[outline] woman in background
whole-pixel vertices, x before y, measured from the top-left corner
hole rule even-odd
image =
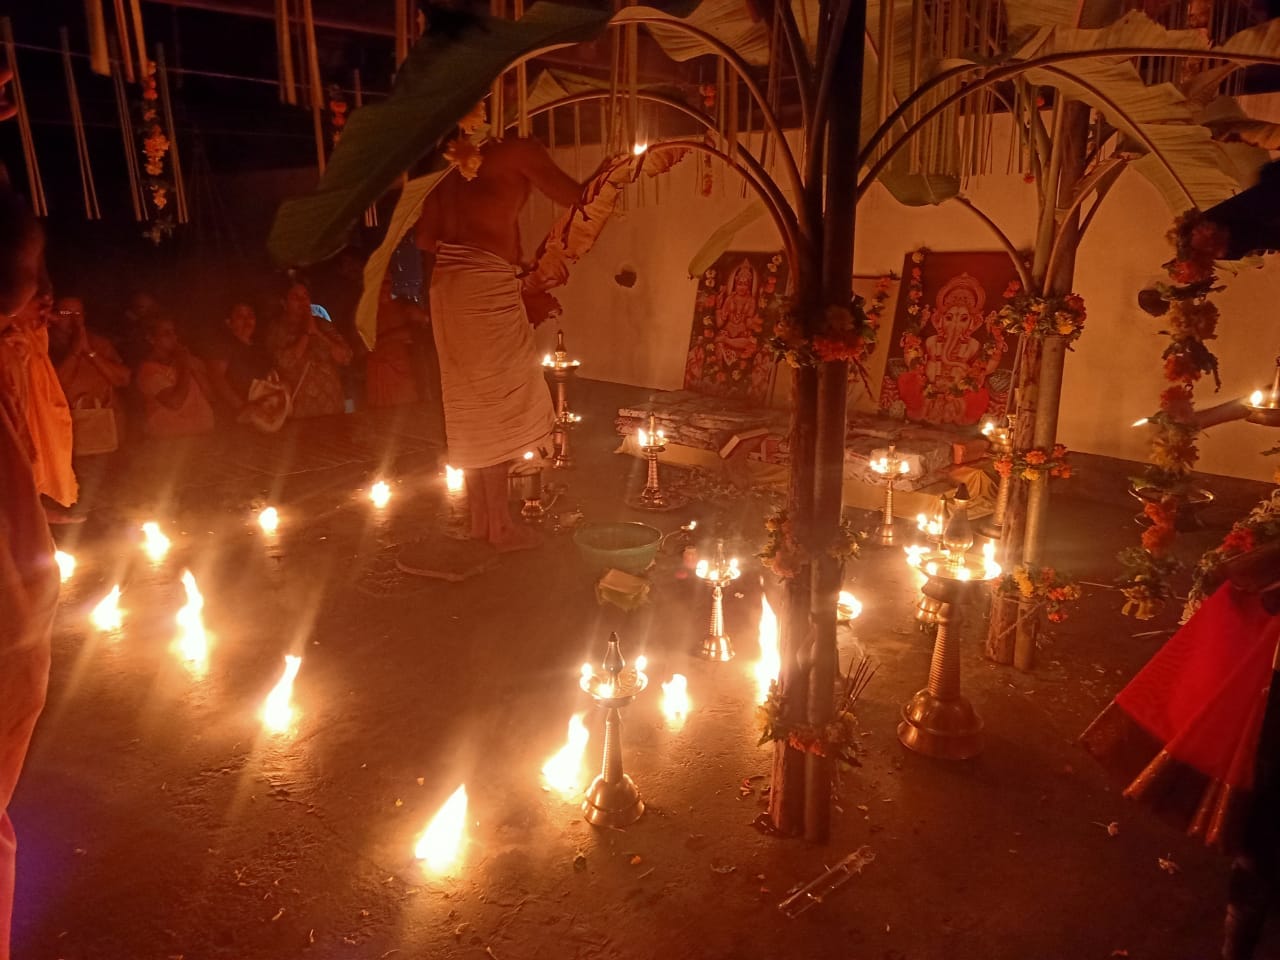
[[[314,315],[308,287],[296,281],[287,290],[283,304],[283,312],[269,339],[270,354],[292,395],[292,416],[300,418],[343,413],[345,408],[345,400],[341,369],[351,362],[353,354],[351,349],[331,324]]]

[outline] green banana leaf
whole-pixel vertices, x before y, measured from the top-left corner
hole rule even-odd
[[[343,246],[348,232],[365,210],[455,127],[456,122],[486,95],[495,76],[532,53],[595,38],[609,22],[608,11],[539,1],[519,21],[455,14],[442,24],[440,13],[432,30],[413,47],[387,100],[354,111],[315,193],[286,201],[280,208],[268,240],[269,253],[280,263],[305,265],[325,259]]]
[[[690,261],[688,271],[690,277],[699,277],[716,262],[723,253],[728,250],[737,234],[743,229],[766,215],[768,211],[763,201],[755,200],[715,230]]]

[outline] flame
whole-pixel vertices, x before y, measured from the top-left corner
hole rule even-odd
[[[523,459],[526,461],[532,461],[534,457],[534,453],[531,451],[526,451],[523,455]]]
[[[1262,406],[1264,395],[1261,390],[1255,390],[1250,394],[1249,401],[1250,405],[1255,406]]]
[[[972,573],[968,567],[963,564],[956,569],[956,579],[962,582],[971,580],[972,576]]]
[[[169,538],[163,534],[157,523],[150,521],[142,525],[144,536],[144,549],[153,562],[158,562],[165,556],[171,545]]]
[[[191,572],[186,569],[181,577],[186,592],[187,602],[178,612],[176,619],[180,630],[178,644],[182,659],[199,671],[206,663],[208,655],[208,640],[202,617],[204,599]]]
[[[76,560],[74,556],[61,550],[55,551],[55,561],[59,569],[60,577],[60,582],[65,582],[71,578],[74,573],[76,566]]]
[[[544,355],[542,362],[543,366],[550,366],[553,364],[553,360],[552,355],[549,353]]]
[[[739,562],[736,557],[729,560],[729,575],[734,578],[740,576]]]
[[[916,518],[917,528],[921,531],[926,531],[928,527],[928,517],[923,513],[919,513]]]
[[[993,579],[1002,575],[1002,567],[994,560],[995,548],[995,543],[990,541],[984,543],[982,548],[984,563],[984,579]]]
[[[380,480],[372,485],[369,494],[370,499],[375,506],[380,509],[386,506],[389,501],[391,494],[390,488],[386,482]]]
[[[1149,423],[1149,419],[1145,417],[1133,421],[1132,427],[1140,427],[1145,425]]]
[[[907,559],[907,563],[911,566],[917,568],[921,566],[923,557],[928,551],[927,547],[916,545],[911,545],[904,548]]]
[[[638,655],[633,664],[635,670],[637,674],[643,673],[647,667],[647,657],[643,655]]]
[[[840,591],[837,604],[837,613],[839,618],[845,620],[853,620],[860,616],[864,606],[857,598],[847,591]]]
[[[638,431],[638,441],[640,446],[648,446],[648,436],[646,432],[642,427]]]
[[[871,460],[869,463],[870,468],[875,472],[882,474],[887,473],[888,469],[888,465],[887,458],[881,458],[877,460]]]
[[[930,561],[925,567],[925,572],[930,576],[935,576],[938,572],[938,563]]]
[[[673,675],[670,681],[661,683],[662,693],[661,708],[668,725],[677,730],[684,725],[691,708],[686,677],[678,673]]]
[[[987,420],[983,425],[981,433],[985,436],[990,436],[995,429],[995,423],[991,420]]]
[[[706,579],[709,571],[709,565],[707,560],[703,559],[697,562],[695,569],[696,576]]]
[[[697,520],[690,520],[687,529],[691,532],[697,528]]]
[[[910,464],[906,461],[901,461],[899,465],[899,473],[903,474],[907,474],[910,470]]]
[[[460,468],[455,468],[447,464],[445,468],[447,491],[453,493],[460,492],[464,486],[464,471]]]
[[[781,666],[777,617],[766,598],[762,596],[762,610],[758,634],[761,656],[754,668],[757,691],[757,702],[764,703],[768,696],[771,684],[779,678]]]
[[[636,142],[633,146],[633,155],[638,157],[643,155],[648,149],[648,144],[646,143]]]
[[[294,720],[294,711],[290,701],[293,683],[300,667],[301,657],[286,654],[284,671],[280,680],[268,695],[263,707],[262,718],[267,729],[274,733],[283,733],[288,730]]]
[[[590,663],[584,662],[581,668],[581,677],[584,679],[590,679],[593,674],[593,669]]]
[[[585,714],[579,713],[572,716],[568,724],[567,743],[542,766],[542,774],[548,786],[566,798],[571,799],[581,792],[582,787],[581,766],[589,738],[589,732],[584,722]]]
[[[90,615],[91,622],[100,631],[108,632],[117,630],[122,626],[123,614],[119,606],[121,587],[117,584],[111,590],[94,608]]]
[[[467,808],[467,795],[464,783],[458,787],[428,824],[415,847],[415,858],[425,861],[425,865],[432,873],[443,874],[448,872],[458,863],[465,840]]]
[[[258,523],[260,527],[265,533],[270,534],[276,533],[279,523],[279,514],[277,509],[273,506],[269,506],[260,511],[258,518]]]

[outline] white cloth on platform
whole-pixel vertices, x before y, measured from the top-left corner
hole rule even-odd
[[[437,249],[430,290],[431,324],[439,358],[449,460],[452,466],[475,470],[521,458],[525,452],[547,446],[554,424],[554,412],[521,297],[521,284],[515,267],[497,255],[475,247],[443,243]]]

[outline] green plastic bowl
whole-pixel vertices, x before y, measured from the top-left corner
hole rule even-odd
[[[601,571],[612,568],[635,574],[643,573],[652,563],[658,551],[662,536],[659,530],[639,522],[590,523],[575,530],[573,538],[585,562],[595,570]]]

